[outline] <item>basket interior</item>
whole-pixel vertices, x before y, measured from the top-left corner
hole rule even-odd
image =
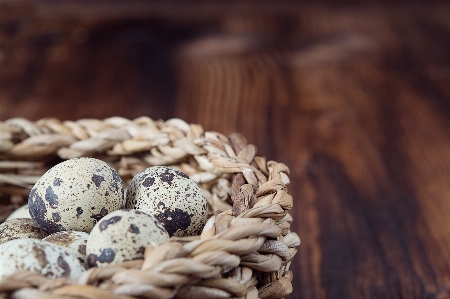
[[[76,280],[65,278],[53,278],[25,272],[14,274],[0,281],[0,294],[11,296],[38,294],[49,296],[69,297],[75,294],[89,298],[122,296],[152,298],[192,298],[196,296],[207,298],[281,298],[292,292],[292,274],[289,267],[300,243],[298,236],[289,229],[292,219],[289,212],[294,202],[288,192],[290,169],[284,164],[269,160],[258,154],[255,146],[248,143],[245,137],[237,133],[226,135],[216,132],[205,132],[200,125],[187,123],[180,119],[160,120],[156,121],[146,117],[130,120],[118,117],[103,120],[87,119],[62,122],[56,119],[44,119],[34,122],[18,118],[0,122],[0,132],[3,137],[0,152],[0,193],[1,199],[0,222],[4,221],[9,214],[27,201],[29,191],[40,176],[52,166],[63,160],[78,157],[95,157],[108,163],[116,169],[126,185],[136,173],[148,167],[158,165],[166,165],[182,171],[199,184],[208,203],[208,221],[200,236],[177,238],[173,237],[164,243],[149,245],[146,249],[144,259],[130,261],[103,268],[91,268]]]

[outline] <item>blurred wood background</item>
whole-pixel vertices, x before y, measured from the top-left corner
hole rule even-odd
[[[292,171],[290,191],[295,200],[293,229],[303,240],[292,267],[294,272],[294,291],[288,298],[450,298],[450,5],[437,2],[433,4],[381,4],[354,5],[301,4],[290,2],[196,2],[188,3],[92,1],[0,1],[0,120],[21,116],[34,121],[48,116],[70,121],[83,118],[103,118],[118,115],[132,119],[144,115],[156,119],[180,118],[226,134],[236,131],[243,133],[267,158],[286,163]]]

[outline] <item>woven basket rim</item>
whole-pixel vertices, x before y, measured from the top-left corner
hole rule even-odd
[[[132,120],[121,117],[112,117],[105,119],[82,119],[74,121],[63,121],[53,118],[46,118],[33,122],[19,117],[0,122],[0,193],[10,197],[11,205],[5,208],[15,209],[20,201],[25,198],[37,179],[51,166],[51,161],[79,157],[96,157],[112,165],[126,183],[138,172],[150,166],[166,165],[183,171],[199,184],[207,200],[210,217],[199,237],[174,237],[160,244],[147,245],[144,258],[100,268],[90,268],[77,279],[65,278],[54,278],[31,272],[18,272],[0,280],[0,298],[11,296],[21,297],[69,298],[75,295],[86,298],[281,298],[292,292],[292,274],[289,267],[300,243],[299,237],[290,229],[293,200],[287,189],[290,172],[286,164],[268,160],[258,153],[255,146],[247,143],[246,137],[236,132],[227,136],[221,133],[204,131],[202,125],[185,123],[182,119],[154,120],[148,117],[140,117]],[[0,222],[7,218],[0,214]]]

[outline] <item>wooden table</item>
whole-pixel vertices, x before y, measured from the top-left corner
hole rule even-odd
[[[236,131],[243,133],[267,157],[287,164],[292,171],[290,191],[295,200],[293,229],[301,236],[302,243],[292,267],[294,272],[294,291],[290,298],[449,298],[450,291],[450,6],[445,4],[423,6],[387,5],[381,6],[357,5],[342,7],[319,5],[296,5],[289,2],[260,4],[244,3],[147,4],[136,2],[126,5],[116,2],[85,2],[54,4],[38,2],[0,2],[0,121],[17,116],[33,120],[48,117],[70,120],[85,118],[104,118],[116,115],[132,118],[144,115],[157,119],[180,118],[226,134]]]

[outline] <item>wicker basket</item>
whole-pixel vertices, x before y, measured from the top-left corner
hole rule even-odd
[[[104,160],[117,169],[126,185],[137,172],[154,165],[165,165],[182,170],[200,185],[209,204],[209,219],[200,237],[172,238],[156,247],[149,245],[146,249],[144,259],[130,261],[103,268],[90,268],[78,279],[60,278],[54,279],[31,273],[16,273],[0,281],[0,298],[197,298],[281,298],[292,292],[292,274],[289,268],[301,239],[289,229],[293,218],[288,213],[293,204],[292,198],[287,192],[289,169],[285,164],[267,160],[262,156],[256,155],[256,147],[248,143],[242,135],[235,133],[228,136],[215,132],[204,132],[200,125],[189,124],[179,119],[162,120],[155,121],[147,117],[130,120],[119,117],[114,117],[103,120],[89,119],[62,122],[55,119],[44,119],[34,122],[19,118],[10,119],[0,123],[0,194],[10,205],[3,205],[0,217],[0,223],[16,208],[25,201],[32,186],[47,169],[62,159],[90,156]]]

